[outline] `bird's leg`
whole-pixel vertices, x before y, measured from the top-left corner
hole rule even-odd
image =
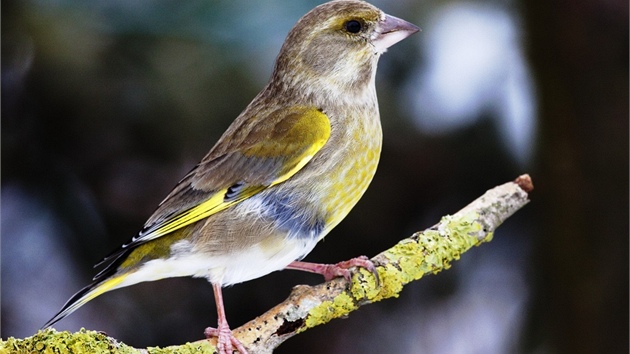
[[[218,320],[217,328],[207,327],[204,332],[207,338],[213,337],[217,337],[217,350],[219,354],[233,354],[233,348],[235,348],[242,354],[248,354],[242,343],[237,339],[233,335],[226,318],[223,302],[222,291],[221,285],[212,283],[217,310]]]
[[[371,272],[375,277],[377,286],[380,286],[380,280],[374,264],[365,256],[361,256],[334,264],[324,264],[296,261],[291,262],[286,268],[287,269],[300,270],[323,275],[326,282],[336,277],[342,276],[349,281],[351,280],[351,274],[348,268],[356,267],[356,266],[364,268]]]

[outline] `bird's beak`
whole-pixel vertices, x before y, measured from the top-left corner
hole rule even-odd
[[[377,26],[375,39],[373,38],[372,43],[378,53],[384,53],[388,48],[394,44],[419,31],[420,31],[420,28],[408,22],[396,17],[389,15],[385,15],[384,19],[379,22]]]

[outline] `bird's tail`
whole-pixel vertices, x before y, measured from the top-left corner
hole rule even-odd
[[[59,312],[48,321],[42,328],[49,328],[54,324],[67,316],[89,301],[106,292],[114,289],[127,277],[126,273],[103,280],[98,280],[80,290],[69,299]]]

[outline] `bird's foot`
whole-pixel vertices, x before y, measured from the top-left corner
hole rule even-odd
[[[248,354],[248,352],[240,341],[234,337],[229,327],[219,325],[218,328],[209,327],[205,329],[204,333],[207,339],[214,337],[218,338],[216,347],[218,354],[233,354],[234,347],[239,353],[244,354]]]
[[[300,270],[323,275],[326,281],[328,281],[336,277],[343,277],[350,282],[351,278],[351,273],[349,268],[356,267],[361,267],[371,272],[375,278],[378,287],[380,284],[380,280],[374,264],[365,256],[361,256],[334,264],[324,264],[295,261],[289,264],[286,268],[289,269]]]

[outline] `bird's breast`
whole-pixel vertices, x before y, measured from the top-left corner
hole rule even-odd
[[[360,199],[367,189],[375,174],[380,156],[382,136],[379,124],[378,129],[367,131],[355,131],[352,135],[351,142],[344,147],[345,152],[331,171],[329,175],[329,186],[322,199],[322,203],[325,208],[327,217],[325,234],[343,220]]]
[[[300,195],[299,199],[302,207],[310,208],[315,211],[317,219],[321,220],[323,227],[318,236],[319,240],[344,219],[366,191],[376,172],[382,145],[382,132],[377,108],[351,115],[345,119],[332,120],[333,124],[330,139],[322,149],[296,177],[295,179],[287,184],[287,189],[295,190]]]

